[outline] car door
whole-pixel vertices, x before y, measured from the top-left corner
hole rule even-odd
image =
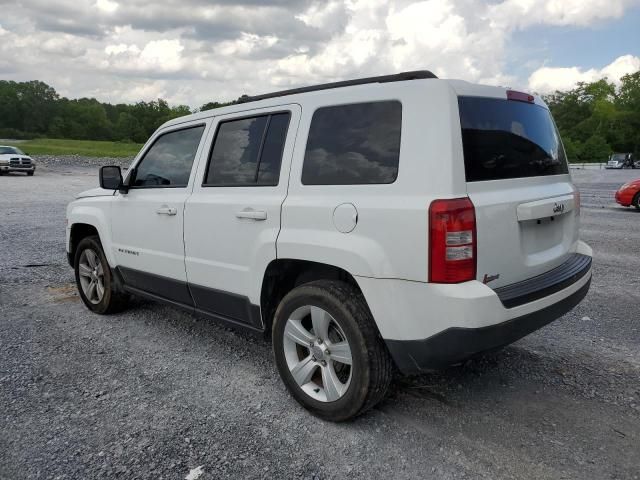
[[[197,310],[230,320],[261,328],[259,301],[262,275],[270,261],[276,258],[276,241],[280,228],[280,210],[287,192],[288,174],[300,113],[299,105],[286,105],[277,107],[215,117],[211,130],[212,140],[207,163],[202,161],[192,195],[185,204],[185,261],[190,290]]]
[[[194,167],[200,152],[207,124],[203,120],[165,129],[156,134],[130,174],[128,193],[117,193],[112,204],[112,229],[113,255],[127,287],[182,304],[193,305],[186,282],[183,233],[184,205],[193,185]]]

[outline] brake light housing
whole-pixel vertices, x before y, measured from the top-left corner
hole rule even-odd
[[[477,238],[475,208],[468,196],[463,198],[434,200],[429,207],[429,282],[436,283],[459,283],[476,279],[477,263]]]
[[[523,92],[508,90],[507,93],[507,100],[518,101],[528,103],[535,103],[535,98],[533,95]]]

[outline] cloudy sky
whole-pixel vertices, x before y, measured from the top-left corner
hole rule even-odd
[[[429,69],[442,77],[523,88],[542,93],[605,76],[616,81],[621,75],[640,69],[640,0],[427,0],[423,1],[341,0],[318,1],[310,0],[154,0],[0,0],[0,79],[43,80],[68,97],[90,96],[115,103],[164,98],[173,104],[181,103],[196,107],[210,100],[231,100],[244,93],[257,94],[284,88],[407,70]]]

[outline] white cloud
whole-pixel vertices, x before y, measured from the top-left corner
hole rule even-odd
[[[333,0],[325,3],[313,3],[308,10],[295,16],[298,19],[302,21],[307,25],[317,28],[331,28],[331,24],[335,23],[336,17],[344,14],[345,5],[340,1]]]
[[[66,56],[67,58],[80,56],[84,54],[86,50],[83,46],[79,44],[73,36],[69,35],[60,35],[60,36],[49,38],[40,44],[42,51],[53,54],[62,55]]]
[[[541,93],[549,93],[559,90],[564,91],[575,87],[578,82],[591,82],[607,76],[608,80],[620,85],[620,78],[625,75],[640,70],[640,58],[632,55],[626,55],[617,58],[610,64],[600,69],[593,68],[585,70],[578,67],[543,67],[538,69],[532,73],[528,80],[529,86],[532,90]]]
[[[494,26],[498,26],[502,28],[520,28],[536,24],[587,26],[597,21],[612,18],[619,18],[629,6],[638,4],[638,0],[508,0],[489,6],[488,17]]]
[[[169,101],[198,106],[210,100],[232,100],[243,93],[254,94],[290,87],[408,70],[429,69],[441,77],[460,78],[475,82],[515,86],[528,82],[514,77],[509,69],[520,60],[509,43],[515,30],[548,25],[587,27],[620,17],[633,5],[640,5],[640,0],[298,0],[224,0],[213,4],[204,0],[158,0],[151,6],[144,0],[31,0],[6,4],[0,29],[0,53],[2,78],[17,80],[41,79],[72,98],[90,95],[109,101],[133,101],[136,94],[146,101],[160,94]],[[564,70],[545,68],[535,71],[528,83],[544,90],[603,74],[614,76],[635,66],[636,56],[600,69],[588,70],[575,66]],[[520,71],[529,71],[541,65],[542,58],[528,58],[520,63]],[[2,35],[17,30],[21,35]]]
[[[119,44],[107,45],[104,50],[107,57],[98,63],[98,67],[105,69],[111,69],[123,72],[155,72],[172,73],[181,69],[183,65],[181,53],[185,48],[178,39],[171,40],[154,40],[149,42],[141,49],[135,44],[128,45],[123,43]]]
[[[140,55],[140,59],[146,66],[160,68],[169,71],[174,71],[182,66],[181,52],[185,49],[179,40],[156,40],[146,44]]]
[[[245,56],[271,48],[279,39],[275,36],[263,36],[242,32],[240,38],[233,40],[221,42],[218,47],[219,53],[225,56]]]
[[[107,13],[112,13],[116,11],[118,9],[119,5],[118,3],[113,1],[107,0],[97,0],[96,3],[96,7],[100,10]]]

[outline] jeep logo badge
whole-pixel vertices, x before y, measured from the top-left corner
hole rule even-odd
[[[563,213],[565,208],[564,204],[555,203],[553,209],[553,213],[557,214],[559,213]]]

